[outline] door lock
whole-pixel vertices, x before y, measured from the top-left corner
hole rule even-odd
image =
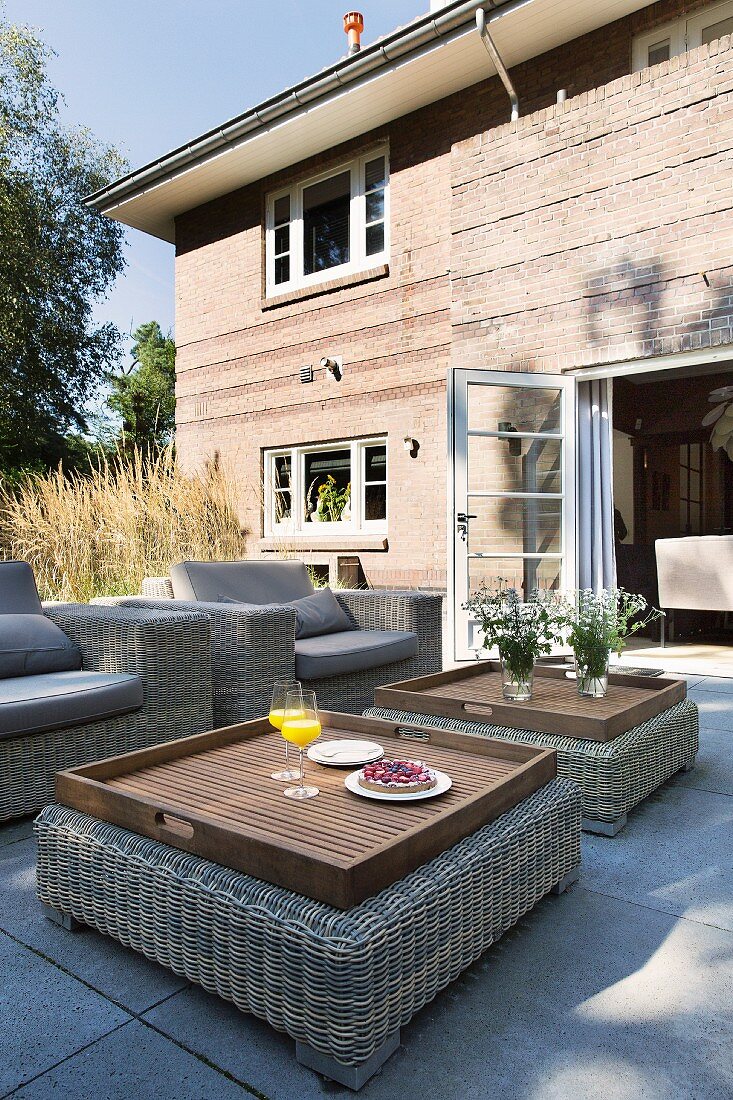
[[[457,515],[457,530],[460,537],[464,543],[467,539],[468,531],[468,524],[471,519],[477,518],[476,514],[468,514],[464,512],[459,512]]]

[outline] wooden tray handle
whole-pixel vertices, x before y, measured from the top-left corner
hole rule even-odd
[[[422,742],[430,742],[431,738],[431,734],[429,730],[424,728],[412,728],[405,726],[396,726],[394,732],[397,738],[404,739],[414,740]]]
[[[178,816],[160,811],[155,813],[155,824],[162,838],[168,835],[176,839],[189,840],[194,836],[194,825],[185,819]]]
[[[463,703],[461,708],[465,714],[473,714],[479,717],[484,718],[492,716],[494,708],[492,704],[472,701]]]

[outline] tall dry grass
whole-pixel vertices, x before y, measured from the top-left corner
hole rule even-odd
[[[211,464],[199,475],[186,475],[178,468],[172,448],[151,455],[138,451],[128,458],[101,459],[87,474],[64,475],[61,471],[27,477],[18,487],[0,486],[0,557],[22,559],[32,565],[42,598],[87,602],[93,596],[138,593],[144,576],[168,575],[170,564],[187,559],[236,559],[246,557],[246,533],[237,519],[237,495],[233,479],[217,464]]]

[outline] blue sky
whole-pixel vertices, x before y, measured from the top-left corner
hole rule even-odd
[[[119,0],[4,0],[9,20],[32,25],[57,55],[50,63],[50,78],[65,98],[64,119],[70,124],[85,124],[102,140],[119,148],[135,168],[339,58],[346,50],[341,18],[350,5],[342,0]],[[96,314],[100,320],[112,320],[124,333],[146,320],[158,319],[164,328],[173,328],[173,247],[130,229],[126,254],[128,267]],[[429,10],[429,0],[366,0],[360,7],[365,17],[365,43]]]

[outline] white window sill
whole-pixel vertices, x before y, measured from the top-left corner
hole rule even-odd
[[[325,532],[317,534],[282,534],[265,536],[259,540],[259,548],[262,552],[285,550],[374,551],[383,551],[388,549],[388,534],[356,533],[342,534]]]
[[[315,283],[268,295],[262,298],[260,304],[263,311],[281,306],[289,303],[301,301],[308,298],[350,287],[358,284],[383,278],[389,275],[389,266],[386,262],[369,268],[340,275],[335,274],[332,278],[319,281]]]

